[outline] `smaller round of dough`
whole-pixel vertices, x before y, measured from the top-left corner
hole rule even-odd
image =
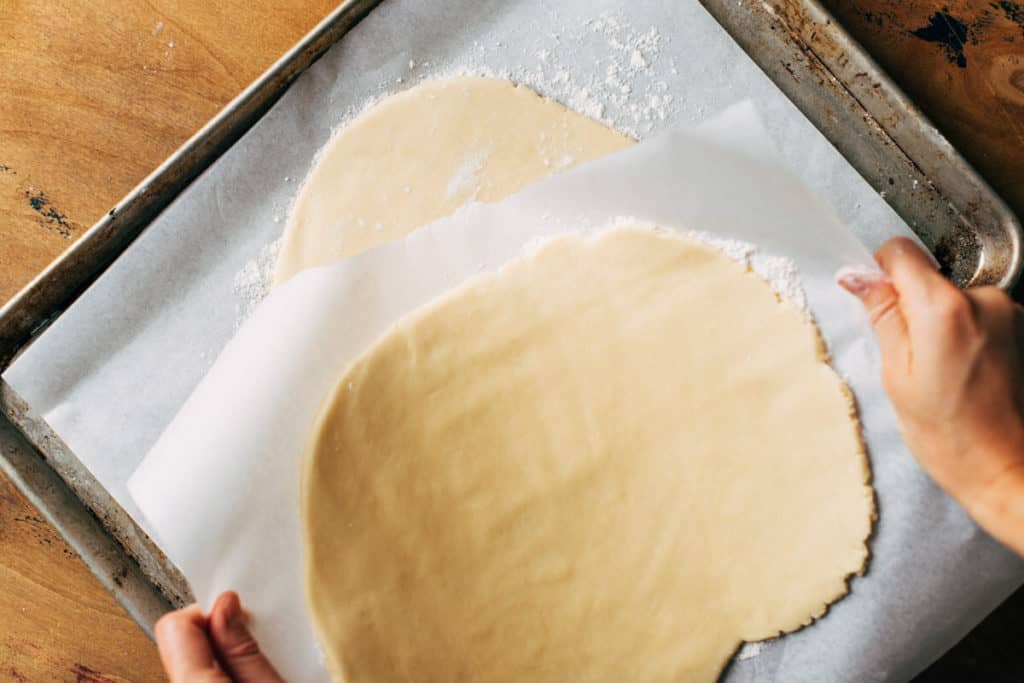
[[[417,227],[451,214],[469,201],[492,202],[503,199],[532,182],[631,145],[634,141],[621,133],[508,80],[479,77],[458,77],[426,82],[381,101],[344,127],[329,143],[303,185],[290,216],[274,276],[275,286],[306,268],[330,264],[383,243],[403,237]]]
[[[799,310],[780,302],[765,282],[714,248],[678,236],[642,229],[617,229],[593,238],[570,236],[550,241],[531,256],[476,279],[402,320],[350,367],[325,405],[305,457],[302,500],[307,602],[334,677],[347,682],[713,682],[741,641],[758,641],[808,624],[846,591],[846,579],[864,567],[874,507],[868,468],[848,390],[827,363],[816,327]]]

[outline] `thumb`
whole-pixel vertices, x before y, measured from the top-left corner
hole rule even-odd
[[[903,353],[908,342],[907,325],[899,306],[899,296],[888,275],[882,271],[861,266],[842,268],[836,275],[838,283],[861,301],[875,330],[883,356],[887,359]]]
[[[208,636],[208,624],[198,606],[194,605],[187,608],[165,614],[155,625],[155,634],[160,656],[171,683],[185,683],[201,680],[210,682],[229,683],[228,677],[217,668],[217,661]]]
[[[237,683],[284,683],[282,679],[261,651],[256,641],[247,628],[239,599],[236,593],[229,591],[220,595],[215,602],[210,614],[209,623],[210,636],[219,661]]]

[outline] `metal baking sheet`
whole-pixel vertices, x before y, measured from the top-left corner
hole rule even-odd
[[[816,0],[766,0],[754,3],[701,0],[705,7],[776,84],[833,143],[935,253],[945,272],[960,286],[995,285],[1009,291],[1018,279],[1022,268],[1021,223],[1001,199],[887,75]]]
[[[346,0],[98,221],[89,231],[0,309],[0,375],[120,257],[170,203],[270,110],[296,79],[382,0]],[[149,635],[157,617],[170,606],[181,606],[192,601],[187,582],[137,523],[125,511],[45,421],[0,377],[0,467],[85,561],[96,576]]]
[[[705,7],[834,144],[939,255],[951,274],[962,284],[994,283],[1009,288],[1020,271],[1019,224],[995,195],[817,3],[808,0],[768,3],[702,0]],[[299,74],[378,3],[364,0],[345,3],[95,226],[71,250],[0,311],[0,371],[4,368],[77,298],[186,187],[267,112]],[[139,527],[105,491],[55,433],[6,384],[0,385],[4,467],[65,535],[141,624],[148,626],[166,599],[177,605],[189,598],[188,586]]]

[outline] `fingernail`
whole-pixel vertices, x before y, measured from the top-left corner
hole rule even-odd
[[[878,286],[890,282],[889,276],[881,270],[864,266],[846,266],[838,270],[835,276],[837,283],[853,295],[861,298]]]

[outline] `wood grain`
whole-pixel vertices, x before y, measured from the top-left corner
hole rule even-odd
[[[0,235],[0,302],[14,293],[335,5],[334,0],[92,0],[0,0]],[[833,10],[1013,206],[1024,215],[1024,12],[1017,3],[957,0],[827,0]],[[155,650],[67,546],[6,480],[0,480],[0,681],[162,681]],[[1022,592],[924,675],[920,681],[1024,680],[1024,666],[1015,663],[1016,643],[1011,641],[1024,621],[1024,596]]]
[[[74,1],[0,0],[0,93],[0,221],[3,226],[3,247],[0,251],[0,300],[8,298],[189,136],[334,7],[332,0],[228,0]]]
[[[838,20],[867,50],[1012,207],[1018,216],[1024,217],[1024,3],[1006,1],[950,0],[823,0]],[[1024,626],[1024,588],[1007,601],[951,651],[918,677],[916,683],[941,683],[958,681],[1024,682],[1024,662],[1017,654],[1017,638]],[[1020,301],[1024,287],[1018,287],[1015,293]]]
[[[333,0],[153,0],[146,2],[123,0],[66,1],[0,0],[0,193],[0,303],[11,296],[189,136],[335,6]],[[0,681],[102,683],[164,680],[153,645],[88,571],[82,562],[6,479],[0,478]]]
[[[824,4],[830,8],[842,24],[902,87],[922,110],[1007,201],[1018,215],[1024,215],[1024,2],[964,0],[825,0]]]
[[[162,672],[152,644],[102,587],[54,529],[41,518],[7,479],[0,479],[0,680],[27,681],[86,681],[92,683],[163,680]]]

